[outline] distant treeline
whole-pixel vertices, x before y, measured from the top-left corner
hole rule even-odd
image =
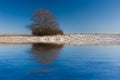
[[[6,36],[30,36],[32,35],[26,34],[0,34],[1,37]]]

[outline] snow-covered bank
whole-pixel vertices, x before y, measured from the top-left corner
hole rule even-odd
[[[55,43],[59,44],[72,45],[85,45],[89,44],[91,45],[93,44],[100,45],[104,44],[102,45],[108,45],[106,44],[110,45],[108,44],[115,45],[120,45],[120,34],[64,34],[66,35],[50,36],[39,36],[41,37],[35,36],[13,36],[15,35],[9,36],[0,36],[0,43]]]

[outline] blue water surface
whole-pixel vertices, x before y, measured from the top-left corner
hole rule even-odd
[[[34,45],[30,44],[22,44],[10,45],[6,44],[8,45],[0,45],[0,80],[120,80],[120,46],[61,46],[57,48],[53,47],[44,49],[44,45],[37,46],[37,50]]]

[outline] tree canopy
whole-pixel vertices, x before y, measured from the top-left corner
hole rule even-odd
[[[35,11],[35,12],[32,17],[32,21],[33,23],[32,24],[27,26],[32,32],[32,35],[38,36],[51,35],[62,35],[63,33],[63,32],[60,28],[58,22],[57,23],[56,18],[50,11],[46,10],[39,10]]]

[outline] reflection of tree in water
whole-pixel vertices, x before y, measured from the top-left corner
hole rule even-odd
[[[33,45],[32,43],[31,54],[32,52],[35,56],[35,59],[41,63],[44,64],[49,64],[54,60],[56,59],[58,53],[63,46],[62,44],[58,44],[44,43],[34,43]]]

